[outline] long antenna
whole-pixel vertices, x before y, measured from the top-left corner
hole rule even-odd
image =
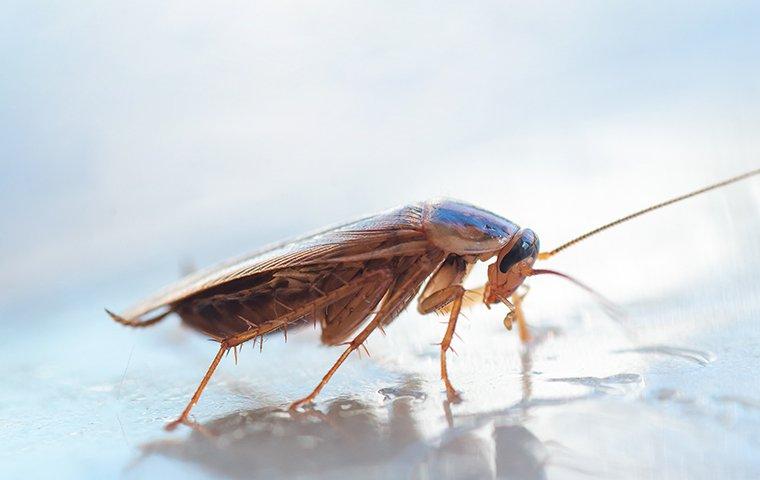
[[[745,179],[760,174],[760,168],[745,173],[682,195],[657,204],[631,214],[599,227],[569,241],[548,252],[541,252],[538,258],[543,260],[551,257],[563,250],[590,237],[607,229],[625,222],[639,216],[672,204],[701,194]]]
[[[555,270],[545,269],[531,269],[528,275],[531,276],[548,274],[558,276],[574,284],[587,292],[593,297],[602,305],[610,316],[619,321],[624,315],[622,309],[593,289],[584,283],[569,275]]]

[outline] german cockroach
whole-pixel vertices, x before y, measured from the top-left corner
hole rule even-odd
[[[550,251],[540,253],[538,235],[498,215],[463,202],[446,199],[412,204],[290,242],[279,244],[249,256],[192,274],[120,315],[107,311],[116,322],[132,327],[145,327],[155,324],[171,313],[177,313],[185,324],[219,342],[220,348],[181,416],[165,427],[172,429],[181,423],[190,424],[188,416],[225,353],[248,341],[263,341],[264,335],[313,322],[321,326],[321,340],[325,345],[349,345],[310,394],[292,403],[291,409],[312,402],[340,366],[374,331],[390,324],[411,302],[427,279],[416,306],[421,314],[446,310],[449,315],[448,327],[440,344],[441,377],[450,399],[458,396],[447,374],[446,358],[466,293],[463,282],[471,267],[478,261],[495,260],[488,267],[487,280],[481,289],[474,290],[486,305],[501,303],[509,309],[504,322],[508,330],[516,322],[521,340],[527,342],[530,335],[521,306],[522,295],[515,292],[528,276],[543,274],[558,275],[587,288],[567,275],[552,270],[532,268],[536,260],[543,260],[592,235],[648,212],[758,174],[760,168],[649,207],[588,232]]]

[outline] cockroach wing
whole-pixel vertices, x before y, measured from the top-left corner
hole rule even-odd
[[[292,271],[311,266],[357,262],[364,263],[391,257],[423,255],[430,247],[423,229],[424,204],[412,204],[294,240],[273,245],[252,254],[223,263],[208,269],[199,271],[167,287],[155,295],[127,310],[121,317],[127,321],[136,321],[156,311],[171,309],[177,304],[189,298],[222,288],[239,280],[282,271]]]

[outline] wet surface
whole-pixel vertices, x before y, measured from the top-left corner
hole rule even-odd
[[[39,341],[35,356],[18,349],[12,376],[6,379],[2,420],[3,462],[11,476],[51,470],[33,460],[44,457],[64,466],[60,474],[75,476],[84,471],[135,478],[160,474],[180,474],[190,478],[528,478],[660,478],[663,472],[680,477],[709,478],[718,473],[739,478],[760,473],[760,390],[752,372],[760,362],[756,287],[750,282],[739,282],[745,289],[744,304],[717,326],[713,317],[680,303],[673,319],[649,330],[636,327],[668,316],[666,304],[647,312],[637,305],[625,329],[593,308],[586,310],[584,323],[555,317],[534,329],[534,341],[524,348],[498,322],[474,321],[475,315],[498,320],[497,311],[469,310],[451,364],[453,381],[463,392],[463,402],[449,404],[438,381],[436,348],[430,345],[444,326],[409,312],[388,333],[369,342],[371,357],[352,358],[313,407],[301,412],[288,412],[287,401],[303,393],[330,363],[334,350],[316,346],[316,332],[291,333],[288,343],[273,337],[262,348],[242,350],[237,366],[230,355],[193,413],[199,426],[168,434],[161,429],[186,403],[214,347],[171,322],[150,332],[134,332],[100,321],[84,336],[63,328],[68,315],[49,325],[61,334]],[[641,344],[632,343],[626,329],[633,328]],[[741,330],[742,342],[724,342]]]
[[[655,345],[653,346],[644,346],[628,349],[615,351],[615,353],[631,353],[654,354],[659,354],[666,355],[690,361],[695,362],[701,365],[706,365],[714,361],[717,357],[712,352],[693,349],[676,347],[664,345]]]
[[[449,359],[451,380],[462,393],[462,402],[448,403],[440,381],[438,346],[446,325],[443,316],[421,316],[409,308],[382,334],[371,337],[367,345],[370,355],[353,355],[329,383],[312,408],[296,413],[287,411],[289,402],[309,392],[339,354],[339,349],[320,346],[317,331],[308,328],[283,337],[275,335],[224,359],[192,414],[198,426],[165,433],[162,426],[181,412],[214,354],[216,345],[180,325],[175,317],[149,329],[127,329],[110,321],[100,307],[107,297],[126,303],[139,295],[118,285],[92,290],[53,310],[46,304],[5,309],[3,359],[7,368],[0,391],[0,458],[5,476],[115,477],[138,478],[177,474],[187,478],[536,478],[746,478],[760,475],[760,387],[756,373],[760,368],[760,297],[757,255],[747,255],[729,271],[683,279],[676,271],[673,285],[689,285],[618,303],[625,319],[615,318],[580,294],[577,304],[561,299],[566,285],[534,281],[524,305],[532,326],[533,340],[525,346],[502,325],[504,310],[477,305],[463,312]],[[746,239],[745,254],[758,246],[749,239],[760,229],[757,217],[747,216],[735,227],[736,239]],[[612,273],[594,283],[611,288],[624,280]],[[472,271],[472,283],[480,282],[482,271]],[[27,337],[15,335],[22,327]]]

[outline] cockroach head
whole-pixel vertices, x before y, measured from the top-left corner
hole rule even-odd
[[[489,287],[487,294],[487,303],[495,303],[502,300],[498,297],[506,298],[516,290],[530,273],[533,265],[538,256],[540,247],[539,240],[536,234],[531,229],[522,229],[515,234],[514,238],[501,249],[497,255],[496,262],[488,267]]]

